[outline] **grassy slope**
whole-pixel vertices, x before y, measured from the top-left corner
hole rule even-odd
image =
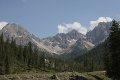
[[[60,80],[69,80],[70,76],[74,76],[72,75],[76,76],[76,75],[85,77],[86,78],[89,80],[112,80],[110,79],[105,76],[105,72],[103,71],[97,71],[95,72],[87,72],[83,73],[73,72],[66,72],[58,73],[52,72],[54,73],[48,72],[50,73],[46,72],[35,73],[31,72],[22,74],[16,74],[4,75],[0,75],[0,80],[51,80],[50,77],[55,74],[55,76],[56,74],[59,79]]]
[[[94,72],[90,72],[86,73],[88,72],[82,73],[82,74],[86,76],[88,79],[95,80],[113,80],[105,76],[105,71],[96,71]]]

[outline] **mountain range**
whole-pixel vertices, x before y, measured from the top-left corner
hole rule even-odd
[[[41,50],[46,51],[51,54],[55,54],[59,55],[63,54],[62,55],[76,56],[80,55],[89,50],[90,50],[100,43],[104,41],[108,36],[110,32],[109,28],[111,27],[111,22],[100,22],[94,29],[86,33],[88,34],[84,35],[75,30],[71,30],[70,32],[66,33],[59,33],[51,37],[44,38],[42,39],[41,37],[41,39],[32,34],[25,29],[21,26],[15,23],[7,23],[6,25],[1,25],[0,27],[2,26],[2,27],[0,31],[0,35],[1,34],[3,33],[5,41],[8,37],[11,41],[11,39],[14,39],[18,45],[27,45],[28,42],[30,42],[35,46],[36,46]],[[2,24],[1,22],[0,24]]]

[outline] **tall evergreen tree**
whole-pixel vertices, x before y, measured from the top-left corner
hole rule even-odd
[[[39,66],[45,70],[45,52],[42,52],[40,59],[40,65],[42,66]]]
[[[108,46],[110,54],[109,52],[108,57],[108,62],[109,60],[108,64],[109,63],[107,66],[107,72],[108,76],[109,76],[116,80],[120,80],[120,28],[119,23],[114,20],[112,24],[112,26],[110,30],[111,30],[109,37]]]
[[[28,56],[28,66],[30,67],[32,64],[32,52],[33,54],[32,47],[32,43],[30,41],[28,44],[28,54],[27,52]]]
[[[8,56],[6,54],[5,63],[4,61],[5,65],[4,63],[5,67],[5,74],[9,74],[10,72],[10,64]]]

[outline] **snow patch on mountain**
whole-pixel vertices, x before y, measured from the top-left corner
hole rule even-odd
[[[9,23],[6,22],[0,22],[0,30]]]

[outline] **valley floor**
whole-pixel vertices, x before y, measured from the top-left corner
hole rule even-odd
[[[95,72],[87,72],[83,73],[73,72],[69,72],[55,73],[49,73],[51,72],[47,73],[45,72],[37,73],[31,73],[17,74],[4,75],[0,75],[0,80],[111,80],[111,79],[105,76],[105,72],[103,71],[97,71]]]

